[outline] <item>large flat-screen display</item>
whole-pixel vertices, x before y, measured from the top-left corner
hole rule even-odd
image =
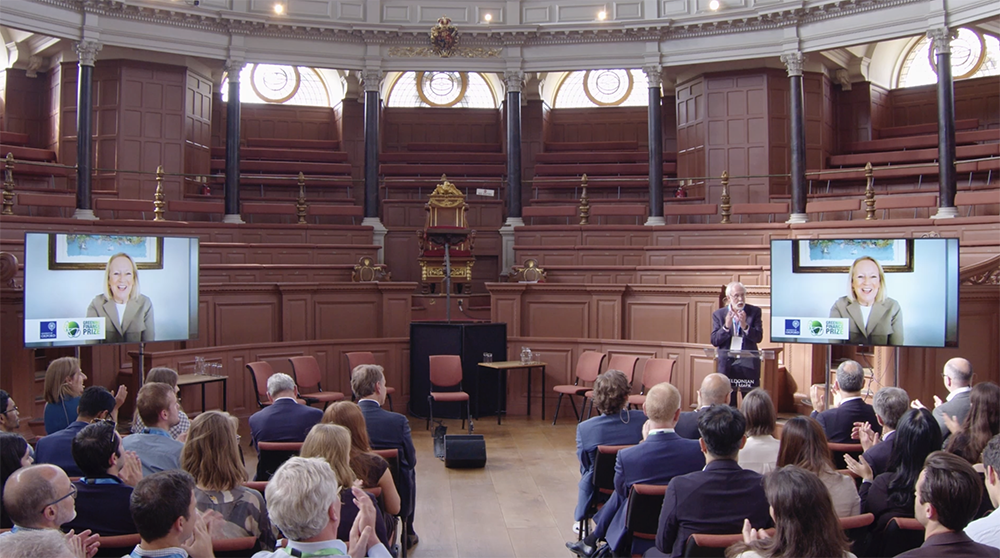
[[[24,340],[27,348],[115,343],[134,343],[158,341],[180,341],[198,338],[199,242],[197,238],[181,237],[46,233],[30,233],[25,234],[24,283]]]
[[[958,239],[921,238],[917,239],[817,239],[771,240],[771,341],[777,343],[809,343],[875,346],[958,347],[959,256]]]

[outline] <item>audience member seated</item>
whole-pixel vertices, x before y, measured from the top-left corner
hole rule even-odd
[[[868,423],[855,423],[852,437],[860,442],[864,451],[862,458],[872,469],[874,477],[888,470],[889,462],[895,437],[895,430],[900,419],[909,408],[909,400],[906,391],[897,387],[883,387],[873,397],[873,409],[881,429],[881,435],[875,432],[872,425]]]
[[[324,459],[333,471],[338,484],[341,488],[341,522],[336,537],[342,540],[349,539],[351,527],[360,510],[354,501],[355,497],[351,489],[358,480],[350,466],[350,433],[346,428],[339,425],[322,423],[313,427],[308,435],[300,453],[301,457],[318,457]],[[376,509],[375,535],[382,544],[388,546],[388,539],[385,522],[380,511]],[[372,506],[376,505],[376,498],[368,492],[363,495],[371,500]]]
[[[941,447],[941,433],[930,411],[925,409],[910,409],[899,422],[887,472],[874,477],[869,466],[848,456],[846,460],[849,469],[863,479],[859,492],[861,500],[861,513],[873,513],[875,517],[874,532],[881,532],[892,517],[914,517],[914,487],[924,461],[928,455]]]
[[[743,542],[726,549],[727,558],[825,557],[856,558],[850,551],[851,544],[841,528],[833,503],[822,481],[811,471],[792,465],[776,469],[764,477],[764,488],[776,529],[772,537],[760,530],[753,529],[748,519],[744,521]]]
[[[739,454],[738,463],[741,468],[764,474],[774,469],[778,458],[780,443],[773,435],[776,425],[776,411],[770,395],[762,388],[754,388],[743,399],[740,409],[747,422],[747,439]]]
[[[167,470],[144,477],[135,487],[130,504],[130,511],[140,537],[140,542],[130,554],[130,558],[214,558],[212,542],[207,525],[196,508],[195,481],[187,472],[180,470]]]
[[[75,537],[68,538],[58,531],[49,529],[41,530],[23,530],[3,537],[3,548],[0,554],[3,558],[35,558],[39,557],[52,558],[85,558],[86,554]]]
[[[363,490],[379,487],[384,511],[390,516],[398,515],[401,509],[400,496],[397,490],[387,461],[371,450],[365,419],[360,408],[356,403],[348,401],[338,401],[328,406],[323,415],[322,423],[336,424],[347,428],[351,437],[350,467],[361,481]]]
[[[859,514],[860,500],[853,478],[837,473],[833,468],[832,456],[822,428],[816,420],[803,416],[796,416],[786,422],[782,430],[777,466],[795,465],[816,474],[828,490],[836,513],[838,517],[845,517]]]
[[[36,445],[35,462],[40,463],[48,463],[59,466],[68,476],[79,477],[85,475],[74,460],[72,450],[74,437],[88,425],[96,420],[109,418],[116,407],[116,402],[114,396],[102,386],[91,386],[86,388],[80,398],[77,410],[76,420],[63,429],[39,439]]]
[[[155,382],[168,384],[172,387],[179,401],[178,373],[173,369],[166,367],[155,367],[146,374],[146,383]],[[190,427],[191,421],[184,411],[180,408],[179,413],[179,422],[169,429],[169,433],[175,440],[184,441],[181,437],[183,433],[187,432]],[[141,416],[137,414],[133,419],[131,434],[140,433],[145,427]]]
[[[224,412],[208,411],[197,416],[190,426],[181,456],[181,467],[195,478],[196,507],[200,511],[214,510],[220,514],[223,520],[212,525],[212,536],[215,540],[253,536],[258,538],[261,549],[274,549],[276,535],[271,525],[263,497],[257,490],[242,485],[247,479],[247,472],[242,462],[237,433],[238,420]]]
[[[19,418],[19,409],[14,401],[5,390],[0,389],[0,432],[8,432],[12,433],[17,432],[20,425]]]
[[[592,533],[580,541],[566,543],[569,549],[580,556],[587,558],[595,554],[598,539],[605,538],[612,551],[628,553],[629,549],[619,548],[623,541],[628,495],[633,484],[666,484],[679,475],[686,475],[705,466],[705,458],[701,453],[698,443],[678,436],[673,428],[679,418],[681,397],[676,387],[666,382],[654,386],[649,390],[643,408],[648,419],[646,423],[646,438],[638,445],[623,449],[618,453],[615,469],[615,492],[594,518],[596,525]]]
[[[18,434],[7,432],[0,432],[0,528],[11,528],[13,525],[2,502],[3,488],[10,476],[20,468],[32,465],[33,459],[30,448],[25,439]]]
[[[409,422],[405,416],[384,410],[381,406],[384,402],[386,394],[386,384],[382,367],[377,365],[359,365],[352,371],[351,386],[364,416],[371,445],[375,449],[397,449],[399,453],[401,500],[401,513],[406,529],[403,534],[404,544],[407,549],[418,543],[419,539],[413,528],[416,492],[415,474],[416,456],[411,437]]]
[[[701,412],[699,418],[700,446],[707,463],[703,470],[673,478],[667,488],[659,520],[659,526],[656,537],[656,549],[671,556],[681,556],[688,537],[695,533],[708,533],[723,534],[740,532],[746,519],[750,520],[751,528],[758,529],[770,527],[772,523],[760,473],[739,468],[737,461],[738,453],[743,444],[746,425],[745,419],[739,411],[721,403]]]
[[[47,464],[25,466],[15,472],[5,483],[3,499],[5,507],[13,524],[12,530],[6,533],[0,534],[0,548],[4,543],[3,538],[19,531],[48,529],[59,530],[61,526],[73,520],[76,515],[75,504],[76,489],[66,474],[56,466]],[[78,540],[72,544],[78,544],[85,549],[87,558],[92,558],[97,551],[99,536],[86,531],[76,534],[71,530],[66,538],[74,537]]]
[[[144,475],[150,475],[162,471],[180,468],[180,455],[184,444],[173,439],[168,430],[179,422],[179,408],[174,390],[168,384],[158,383],[147,383],[138,391],[137,402],[137,411],[147,426],[139,433],[127,436],[123,441],[123,449],[135,452],[140,458]]]
[[[253,414],[249,419],[253,444],[256,448],[258,442],[302,442],[311,428],[321,420],[323,414],[322,410],[301,404],[296,400],[297,388],[292,377],[282,372],[271,375],[267,382],[267,392],[272,404]]]
[[[289,538],[287,548],[270,552],[263,551],[255,554],[253,558],[285,558],[289,556],[366,555],[372,558],[388,558],[392,556],[375,534],[376,523],[375,507],[360,488],[351,488],[360,511],[349,530],[351,535],[347,546],[337,535],[341,518],[341,489],[334,473],[325,460],[318,458],[293,457],[280,466],[269,482],[265,494],[272,521]]]
[[[642,432],[646,417],[641,410],[630,411],[625,409],[631,387],[625,374],[618,370],[608,370],[596,379],[593,386],[593,404],[601,415],[589,419],[579,424],[576,433],[577,456],[580,463],[581,479],[579,483],[578,500],[573,519],[578,522],[584,519],[585,512],[594,492],[593,479],[594,456],[599,445],[635,445],[642,439]]]
[[[967,461],[955,455],[942,451],[936,451],[928,456],[916,483],[915,512],[916,519],[924,526],[924,542],[920,547],[898,555],[904,558],[955,556],[997,558],[997,549],[971,540],[963,531],[979,509],[981,494],[981,483],[975,471]]]
[[[988,443],[982,454],[981,462],[984,468],[986,489],[989,498],[994,508],[1000,507],[1000,435],[996,435]],[[995,548],[1000,549],[1000,512],[994,512],[971,523],[966,527],[965,532],[972,540]]]
[[[817,420],[823,428],[829,441],[836,443],[852,443],[851,436],[855,422],[866,422],[871,424],[874,431],[881,433],[873,407],[862,400],[861,393],[864,383],[864,370],[858,362],[851,360],[846,360],[837,367],[836,380],[833,386],[834,402],[835,408],[825,409],[824,397],[820,397],[814,388],[810,395],[814,411],[811,416]]]
[[[46,402],[44,409],[44,421],[46,434],[52,434],[67,427],[77,415],[77,407],[84,388],[83,382],[88,378],[81,370],[79,358],[71,357],[62,357],[51,362],[46,371],[44,383],[44,398]]]
[[[945,386],[949,393],[944,401],[935,395],[933,414],[941,429],[943,438],[947,439],[951,433],[945,419],[945,415],[953,418],[956,423],[961,424],[970,410],[970,395],[973,372],[971,364],[967,359],[955,357],[946,362],[943,369],[942,378]],[[910,403],[915,409],[924,407],[923,403],[918,399]]]
[[[700,413],[717,404],[728,404],[732,390],[729,378],[723,374],[713,373],[705,377],[697,393],[698,407],[695,411],[682,412],[675,428],[676,433],[684,438],[697,440],[700,436],[698,428]]]
[[[122,440],[115,430],[114,422],[101,421],[89,425],[79,432],[72,441],[72,455],[84,477],[74,482],[77,491],[76,500],[77,517],[64,527],[82,531],[88,529],[102,536],[110,536],[137,533],[136,529],[129,512],[129,503],[133,488],[142,478],[142,467],[140,459],[134,452],[122,452]],[[86,399],[86,392],[80,406]]]
[[[956,423],[950,415],[946,417],[946,421],[949,425],[949,429],[954,429],[946,444],[945,450],[966,459],[970,464],[978,463],[983,450],[991,438],[1000,432],[1000,386],[991,382],[984,382],[976,385],[971,389],[969,398],[970,404],[969,412],[961,423]]]

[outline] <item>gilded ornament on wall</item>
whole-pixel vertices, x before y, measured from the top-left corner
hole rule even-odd
[[[459,32],[457,27],[453,25],[451,19],[446,16],[443,16],[437,20],[437,24],[430,30],[430,40],[434,53],[442,57],[450,57],[453,53],[457,46],[459,41]]]

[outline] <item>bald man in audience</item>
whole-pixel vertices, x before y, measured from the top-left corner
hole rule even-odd
[[[4,506],[14,525],[11,531],[0,536],[0,546],[4,537],[23,530],[60,529],[62,525],[72,521],[76,516],[75,504],[76,490],[69,478],[59,467],[47,464],[41,464],[18,469],[10,477],[4,487],[3,500]],[[88,557],[94,556],[99,546],[99,535],[91,535],[89,530],[76,535],[71,531],[66,537],[76,537],[77,541],[86,551]]]
[[[934,407],[932,414],[941,428],[943,438],[947,439],[951,432],[947,425],[945,416],[952,418],[958,425],[963,422],[970,409],[970,395],[973,372],[971,363],[963,358],[956,357],[947,361],[944,366],[942,376],[943,382],[949,393],[943,402],[936,394],[934,398]],[[925,405],[917,398],[910,404],[915,408],[921,408]]]
[[[682,438],[675,433],[674,427],[680,415],[681,396],[676,387],[668,383],[660,383],[649,389],[643,409],[648,419],[644,428],[647,437],[640,444],[623,449],[618,454],[615,467],[614,492],[608,501],[595,517],[596,526],[593,532],[582,540],[566,544],[571,551],[584,558],[589,558],[595,554],[598,540],[604,537],[616,556],[620,553],[632,555],[633,549],[621,548],[624,541],[628,494],[633,484],[667,484],[674,477],[700,470],[706,463],[697,441]],[[634,549],[640,552],[646,549]]]
[[[857,361],[846,360],[838,366],[833,390],[835,407],[826,410],[824,400],[812,389],[811,397],[813,408],[812,415],[823,427],[829,442],[840,443],[854,443],[852,436],[855,423],[869,423],[875,433],[882,433],[873,407],[864,401],[861,394],[864,384],[864,369]]]
[[[698,408],[694,411],[682,412],[674,428],[676,433],[683,438],[697,440],[700,436],[698,429],[698,422],[701,412],[716,404],[728,404],[732,390],[731,383],[728,377],[719,373],[712,373],[705,377],[697,394],[698,402]]]

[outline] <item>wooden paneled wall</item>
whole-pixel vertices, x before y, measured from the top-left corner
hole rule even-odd
[[[4,131],[28,134],[30,147],[46,147],[46,122],[49,110],[49,97],[47,93],[49,80],[46,72],[39,72],[35,78],[27,78],[25,70],[9,68],[4,71],[5,81],[3,95]]]
[[[996,76],[954,81],[955,118],[959,120],[973,118],[980,119],[980,128],[990,128],[1000,126],[1000,98],[997,94],[1000,81]],[[937,122],[937,99],[936,84],[893,90],[889,93],[892,118],[890,126],[902,126]]]
[[[211,154],[212,116],[213,82],[210,76],[204,76],[188,68],[187,73],[185,97],[185,129],[184,172],[192,174],[206,174],[210,172]]]
[[[277,105],[242,102],[241,107],[241,124],[240,131],[241,141],[250,138],[297,139],[320,140],[338,140],[337,131],[340,127],[336,120],[337,112],[332,108],[289,105]],[[213,93],[212,114],[212,147],[224,147],[226,139],[227,113],[227,104],[222,101],[221,93],[215,89]]]
[[[595,108],[551,109],[545,138],[545,142],[590,142],[613,141],[637,141],[641,149],[648,146],[648,111],[646,107],[601,107]]]
[[[445,143],[502,143],[505,128],[501,120],[501,111],[497,109],[443,108],[385,108],[382,112],[382,150],[387,151],[405,151],[407,144],[412,142]]]

